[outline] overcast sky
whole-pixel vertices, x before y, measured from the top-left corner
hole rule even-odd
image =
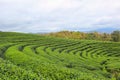
[[[5,31],[9,31],[28,32],[53,32],[63,30],[86,31],[92,31],[102,29],[112,29],[110,28],[120,29],[120,0],[0,0],[0,30]]]

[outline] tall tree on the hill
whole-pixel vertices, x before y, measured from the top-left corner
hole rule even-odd
[[[111,33],[112,39],[113,41],[118,42],[120,41],[120,31],[113,31],[112,35]]]

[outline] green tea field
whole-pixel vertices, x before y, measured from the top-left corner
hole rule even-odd
[[[10,32],[0,32],[0,80],[120,80],[120,43],[118,42],[107,42],[88,40],[80,40],[66,39],[50,37],[37,35],[35,34],[29,34]]]

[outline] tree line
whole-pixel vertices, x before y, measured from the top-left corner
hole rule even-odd
[[[80,39],[93,40],[107,41],[109,41],[120,42],[120,31],[119,30],[115,30],[117,31],[113,31],[112,33],[105,33],[95,32],[97,31],[93,32],[82,32],[76,31],[78,32],[74,31],[63,31],[52,33],[45,34],[45,35],[50,36],[58,37],[70,39]]]

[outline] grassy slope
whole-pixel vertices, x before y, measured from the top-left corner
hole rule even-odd
[[[41,80],[69,80],[108,80],[115,79],[119,80],[120,78],[120,58],[119,60],[120,54],[120,43],[106,42],[95,41],[85,40],[74,40],[58,38],[47,37],[30,34],[17,33],[7,32],[0,32],[0,63],[1,61],[0,68],[0,73],[1,79],[10,80],[16,79],[27,80],[34,80],[32,79]]]

